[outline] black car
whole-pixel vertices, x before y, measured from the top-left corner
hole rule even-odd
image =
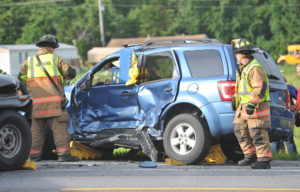
[[[32,108],[32,102],[30,97],[23,83],[21,83],[18,79],[11,76],[7,75],[0,74],[0,170],[15,170],[20,168],[28,158],[30,150],[31,144],[30,116]]]

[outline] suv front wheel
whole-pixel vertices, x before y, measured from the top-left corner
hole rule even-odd
[[[12,170],[19,169],[24,163],[28,158],[31,145],[31,131],[28,122],[21,116],[17,112],[13,111],[5,111],[0,114],[0,170]]]
[[[169,158],[177,161],[182,162],[187,164],[198,163],[206,156],[209,150],[211,142],[211,138],[209,132],[208,134],[208,129],[202,121],[196,116],[191,114],[185,113],[186,114],[181,114],[174,117],[169,121],[165,129],[163,140],[164,147],[165,151]]]

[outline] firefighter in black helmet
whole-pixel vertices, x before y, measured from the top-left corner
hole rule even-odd
[[[23,64],[20,72],[19,77],[26,84],[33,101],[32,120],[32,145],[30,153],[30,159],[33,161],[40,161],[41,159],[46,132],[49,126],[52,130],[58,156],[58,161],[78,161],[78,158],[70,155],[69,139],[69,135],[67,131],[67,122],[69,117],[64,105],[65,101],[63,85],[64,86],[65,79],[73,79],[76,75],[76,70],[69,65],[60,57],[54,53],[55,49],[59,47],[58,41],[54,35],[46,34],[40,38],[40,40],[35,44],[39,47],[37,55],[28,57]]]
[[[251,168],[256,169],[270,169],[270,163],[272,156],[271,145],[270,147],[268,132],[270,128],[270,96],[267,76],[263,68],[258,61],[254,58],[253,54],[255,51],[251,42],[246,39],[238,39],[232,41],[233,47],[233,51],[235,54],[239,67],[236,79],[236,92],[233,101],[233,108],[236,108],[234,123],[234,132],[236,136],[244,155],[244,159],[238,162],[238,166],[246,166],[251,165]]]

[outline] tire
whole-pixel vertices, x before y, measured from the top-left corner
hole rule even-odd
[[[21,116],[15,111],[6,111],[0,114],[0,170],[15,170],[20,168],[28,158],[31,146],[31,130],[29,124],[26,119]]]
[[[227,158],[227,159],[232,161],[234,162],[238,162],[238,161],[243,159],[244,157],[243,153],[237,140],[235,136],[233,135],[230,137],[222,137],[220,141],[221,147],[221,148],[223,152]]]
[[[163,138],[163,143],[165,151],[168,157],[174,160],[187,164],[200,163],[202,159],[206,156],[209,150],[211,143],[211,137],[209,133],[208,129],[202,121],[197,117],[193,115],[188,113],[184,113],[176,116],[171,119],[166,126]]]

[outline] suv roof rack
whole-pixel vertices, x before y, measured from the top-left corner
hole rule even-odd
[[[141,42],[139,43],[127,44],[123,44],[123,47],[128,48],[128,47],[139,46],[143,44],[143,42]]]
[[[155,40],[151,40],[145,41],[145,42],[141,44],[141,48],[146,48],[158,46],[174,45],[183,44],[219,44],[220,42],[218,40],[214,39],[186,39],[182,38],[184,39],[167,39]]]

